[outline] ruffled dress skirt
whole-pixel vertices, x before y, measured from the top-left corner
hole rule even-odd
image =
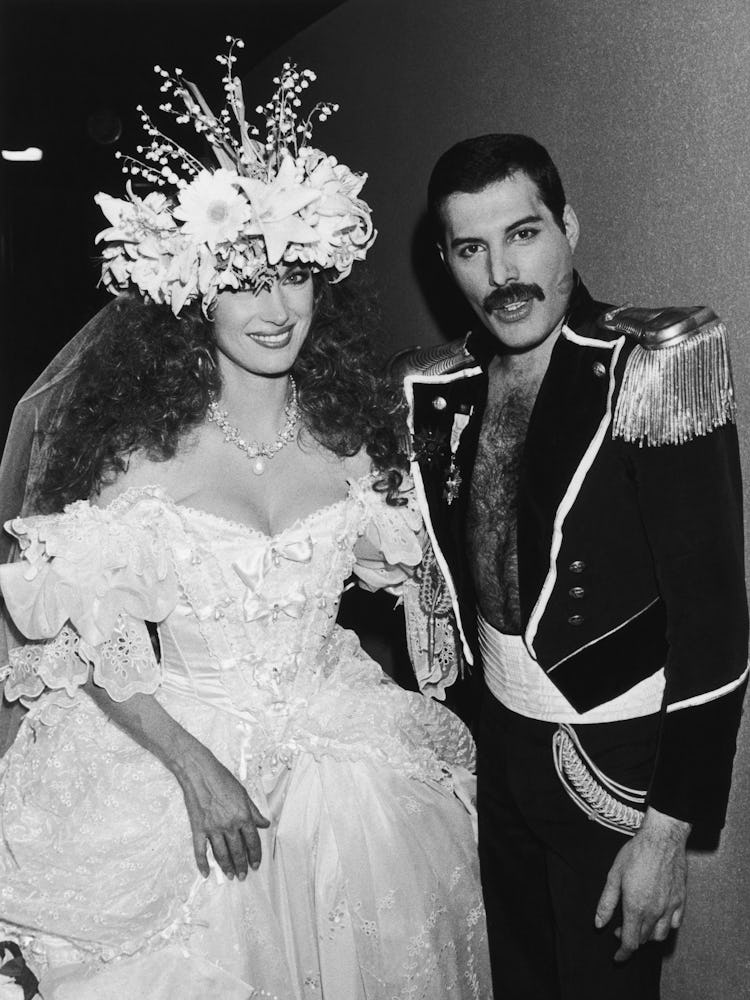
[[[23,695],[30,710],[13,745],[0,764],[0,938],[16,940],[39,977],[43,1000],[487,1000],[492,996],[471,802],[473,743],[462,722],[436,702],[395,686],[334,619],[343,582],[356,567],[357,545],[369,532],[385,555],[384,583],[392,582],[409,550],[407,533],[363,488],[272,539],[197,511],[180,510],[156,489],[131,495],[104,512],[79,503],[62,515],[14,523],[26,561],[4,568],[0,581],[17,623],[33,641],[14,653],[5,691]],[[198,873],[183,795],[172,773],[111,721],[79,687],[90,671],[117,701],[138,690],[150,693],[236,776],[271,825],[260,832],[263,861],[245,880],[228,880],[214,863],[207,880]],[[161,663],[156,662],[142,619],[160,621]]]
[[[19,940],[39,970],[44,1000],[209,1000],[272,1000],[388,998],[488,997],[486,943],[472,824],[458,770],[424,780],[387,762],[387,749],[372,747],[370,759],[359,758],[353,745],[341,754],[289,751],[290,760],[266,761],[259,777],[242,744],[247,730],[236,717],[167,693],[160,698],[173,715],[237,775],[272,826],[261,832],[262,864],[243,881],[227,879],[214,863],[206,881],[197,872],[184,802],[174,776],[105,717],[91,701],[81,700],[51,727],[32,713],[3,765],[0,913],[28,931]],[[422,697],[381,684],[368,709],[374,722],[402,702],[413,702],[401,713],[417,748],[429,735],[431,721],[415,730],[415,716],[430,705]],[[362,715],[362,700],[347,703],[337,694],[338,712]]]

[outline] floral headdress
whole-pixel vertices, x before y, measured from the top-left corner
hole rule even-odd
[[[143,159],[123,157],[123,171],[160,188],[167,186],[172,192],[153,191],[140,198],[128,180],[126,201],[101,192],[94,197],[111,225],[95,238],[103,244],[102,281],[114,295],[134,286],[151,301],[170,305],[176,316],[185,305],[200,297],[205,314],[221,289],[261,288],[272,280],[278,263],[302,262],[331,273],[334,282],[348,275],[355,260],[363,260],[375,237],[368,206],[358,195],[366,179],[310,144],[313,120],[323,121],[339,108],[336,104],[318,103],[304,120],[298,116],[302,94],[316,78],[313,72],[284,63],[273,98],[255,111],[265,118],[266,138],[261,142],[259,129],[248,125],[240,80],[233,75],[234,49],[243,47],[242,40],[227,36],[229,52],[216,58],[226,69],[223,79],[226,104],[216,117],[195,85],[184,78],[180,68],[171,75],[159,66],[154,69],[162,79],[161,91],[182,103],[178,110],[169,99],[159,109],[174,116],[178,124],[190,124],[212,147],[219,168],[208,169],[182,146],[162,133],[143,109],[138,107],[150,145],[136,147]]]

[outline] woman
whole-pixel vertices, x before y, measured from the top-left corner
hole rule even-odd
[[[461,722],[431,701],[395,687],[335,620],[340,593],[353,570],[368,587],[398,587],[420,560],[419,520],[400,469],[395,409],[369,374],[356,299],[329,287],[363,257],[373,238],[368,208],[357,196],[364,180],[309,146],[310,120],[299,124],[294,110],[312,75],[285,66],[267,111],[268,140],[262,145],[245,125],[231,42],[224,80],[229,109],[215,119],[194,85],[159,72],[214,149],[221,168],[212,174],[143,118],[152,142],[134,177],[175,184],[176,201],[155,193],[121,202],[97,196],[113,227],[104,232],[104,281],[121,296],[81,333],[66,363],[55,365],[41,392],[51,429],[29,463],[36,515],[8,522],[23,558],[0,569],[0,587],[22,643],[11,650],[4,691],[8,702],[21,700],[30,709],[0,767],[0,935],[21,945],[46,998],[301,998],[489,997],[490,991],[484,924],[470,816],[461,799],[474,748]],[[228,133],[234,113],[241,138]],[[159,623],[153,643],[145,622]]]

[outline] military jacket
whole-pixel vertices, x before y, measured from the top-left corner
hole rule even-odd
[[[517,539],[520,602],[526,648],[573,707],[582,713],[619,695],[663,668],[666,677],[658,755],[648,800],[659,811],[692,822],[723,823],[747,671],[748,622],[744,578],[742,496],[734,406],[723,328],[708,310],[678,330],[667,310],[664,325],[674,332],[659,340],[657,320],[648,331],[636,309],[608,320],[610,308],[593,300],[579,281],[562,332],[555,345],[530,418],[518,486]],[[466,659],[477,662],[475,601],[464,530],[472,472],[487,393],[487,351],[479,334],[432,351],[406,353],[399,361],[409,408],[413,475],[437,561],[449,592]]]

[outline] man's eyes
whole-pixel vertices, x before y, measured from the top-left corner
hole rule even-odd
[[[483,246],[480,244],[463,244],[458,251],[458,255],[467,260],[483,250]]]
[[[524,227],[509,234],[506,239],[509,244],[516,244],[530,242],[539,234],[539,228],[533,227]],[[485,251],[485,244],[477,243],[467,243],[460,246],[457,252],[458,256],[463,259],[470,259]]]

